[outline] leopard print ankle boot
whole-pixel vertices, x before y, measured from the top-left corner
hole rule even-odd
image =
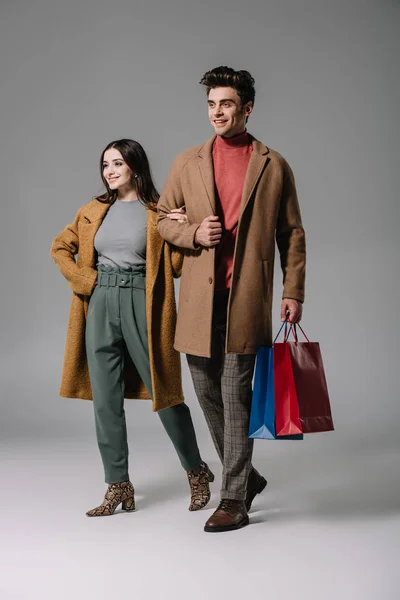
[[[135,511],[134,489],[132,484],[129,480],[121,483],[110,484],[106,492],[103,503],[99,506],[87,512],[86,515],[90,517],[103,516],[108,516],[113,514],[119,504],[122,503],[122,509],[128,511]]]
[[[187,472],[191,493],[191,502],[189,507],[189,511],[196,511],[205,507],[210,500],[211,496],[209,483],[214,481],[214,476],[206,463],[202,462],[197,468]]]

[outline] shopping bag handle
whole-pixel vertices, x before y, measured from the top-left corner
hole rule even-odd
[[[309,339],[305,333],[303,329],[299,323],[295,323],[294,326],[294,330],[297,338],[297,336],[296,327],[298,326],[303,335],[309,344],[310,343],[311,343]]]
[[[282,324],[273,342],[274,345],[279,336],[284,326],[285,328],[284,336],[285,338],[287,333],[288,315],[285,320]]]
[[[282,324],[273,342],[274,344],[278,338],[283,328],[285,328],[284,333],[284,343],[287,343],[289,337],[291,332],[292,332],[294,338],[296,343],[298,343],[298,337],[296,327],[298,326],[308,343],[311,343],[309,339],[302,328],[299,323],[290,323],[288,320],[290,315],[287,315],[285,320]],[[290,324],[290,327],[287,326]]]
[[[305,338],[309,344],[311,343],[309,339],[302,328],[299,323],[291,323],[290,326],[289,330],[284,340],[285,344],[287,342],[291,332],[292,332],[296,345],[298,342],[298,336],[296,327],[298,326]]]

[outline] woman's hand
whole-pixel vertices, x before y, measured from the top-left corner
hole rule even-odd
[[[188,223],[188,219],[184,207],[180,207],[182,208],[175,209],[171,209],[171,211],[167,216],[170,220],[174,220],[179,222],[182,223]]]

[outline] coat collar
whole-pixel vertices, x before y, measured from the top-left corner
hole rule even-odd
[[[242,214],[248,202],[266,163],[269,152],[269,148],[249,134],[253,149],[251,155],[244,184],[242,197],[240,214]],[[215,192],[215,184],[212,152],[213,146],[216,136],[214,135],[200,147],[197,154],[199,159],[198,164],[211,208],[214,214],[216,213]]]
[[[103,220],[111,205],[108,203],[99,201],[96,197],[91,202],[85,205],[82,209],[82,217],[89,223],[93,223],[98,221]],[[153,211],[152,211],[146,207],[148,215],[153,215]],[[154,220],[154,217],[151,218]]]
[[[104,202],[100,202],[96,197],[91,202],[84,206],[81,213],[83,218],[89,223],[93,223],[103,219],[105,215],[110,207],[110,204]]]

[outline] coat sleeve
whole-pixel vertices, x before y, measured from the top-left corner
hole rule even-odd
[[[280,259],[283,276],[283,293],[282,298],[290,298],[303,302],[305,293],[305,270],[306,258],[305,233],[302,224],[301,215],[295,185],[294,175],[289,165],[284,160],[284,173],[280,207],[277,223],[276,234],[276,239],[280,255]]]
[[[158,213],[157,224],[160,235],[166,240],[176,246],[182,248],[192,249],[193,250],[197,248],[194,243],[194,235],[201,223],[181,223],[169,219],[167,215],[174,209],[184,207],[185,201],[181,181],[181,177],[185,164],[183,164],[179,156],[174,162],[169,173],[158,203]]]
[[[75,259],[79,251],[79,244],[78,225],[80,218],[81,208],[77,214],[73,223],[67,226],[53,241],[51,249],[51,255],[57,266],[68,282],[73,291],[78,294],[87,295],[91,294],[97,278],[97,271],[89,266],[79,267]]]
[[[182,268],[183,264],[184,252],[180,249],[172,246],[170,247],[171,255],[171,261],[173,274],[174,278],[180,278],[182,273]]]

